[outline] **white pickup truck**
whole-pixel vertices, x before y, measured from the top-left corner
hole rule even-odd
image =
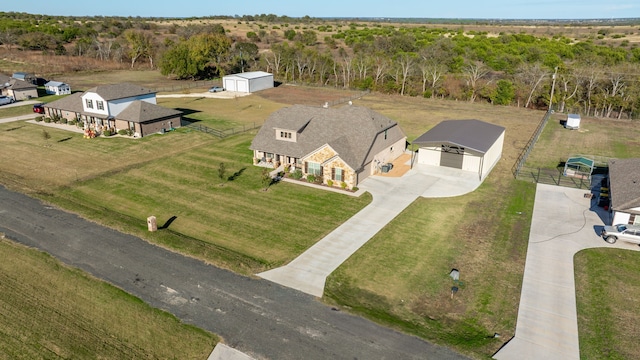
[[[9,96],[0,96],[0,105],[4,105],[12,103],[15,101],[13,97]]]

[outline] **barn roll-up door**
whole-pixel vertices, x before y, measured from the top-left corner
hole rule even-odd
[[[442,145],[441,150],[440,166],[444,166],[453,168],[462,169],[464,156],[464,149],[456,146]]]

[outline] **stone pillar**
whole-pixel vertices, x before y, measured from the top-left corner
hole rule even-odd
[[[151,216],[147,218],[148,229],[150,232],[157,231],[157,223],[156,218],[155,216]]]

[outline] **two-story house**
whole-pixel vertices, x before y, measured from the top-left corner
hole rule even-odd
[[[86,128],[90,128],[100,132],[108,129],[114,131],[129,129],[138,137],[160,132],[181,126],[181,111],[165,108],[156,104],[156,92],[138,85],[123,83],[121,84],[103,85],[92,88],[83,93],[76,93],[56,101],[44,105],[46,115],[52,117],[57,116],[83,123]]]
[[[404,153],[406,146],[406,136],[396,122],[367,108],[349,105],[339,108],[325,108],[297,105],[278,110],[269,116],[252,142],[250,148],[254,153],[254,164],[273,167],[284,166],[301,169],[304,176],[312,175],[326,184],[330,179],[334,186],[346,185],[350,189],[370,175],[380,171],[381,165],[391,162]]]

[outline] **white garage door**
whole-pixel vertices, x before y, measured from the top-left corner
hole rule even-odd
[[[224,86],[225,90],[230,91],[236,91],[235,82],[233,79],[225,79]]]
[[[248,92],[248,81],[246,80],[239,80],[236,82],[237,90],[235,91],[242,92]]]

